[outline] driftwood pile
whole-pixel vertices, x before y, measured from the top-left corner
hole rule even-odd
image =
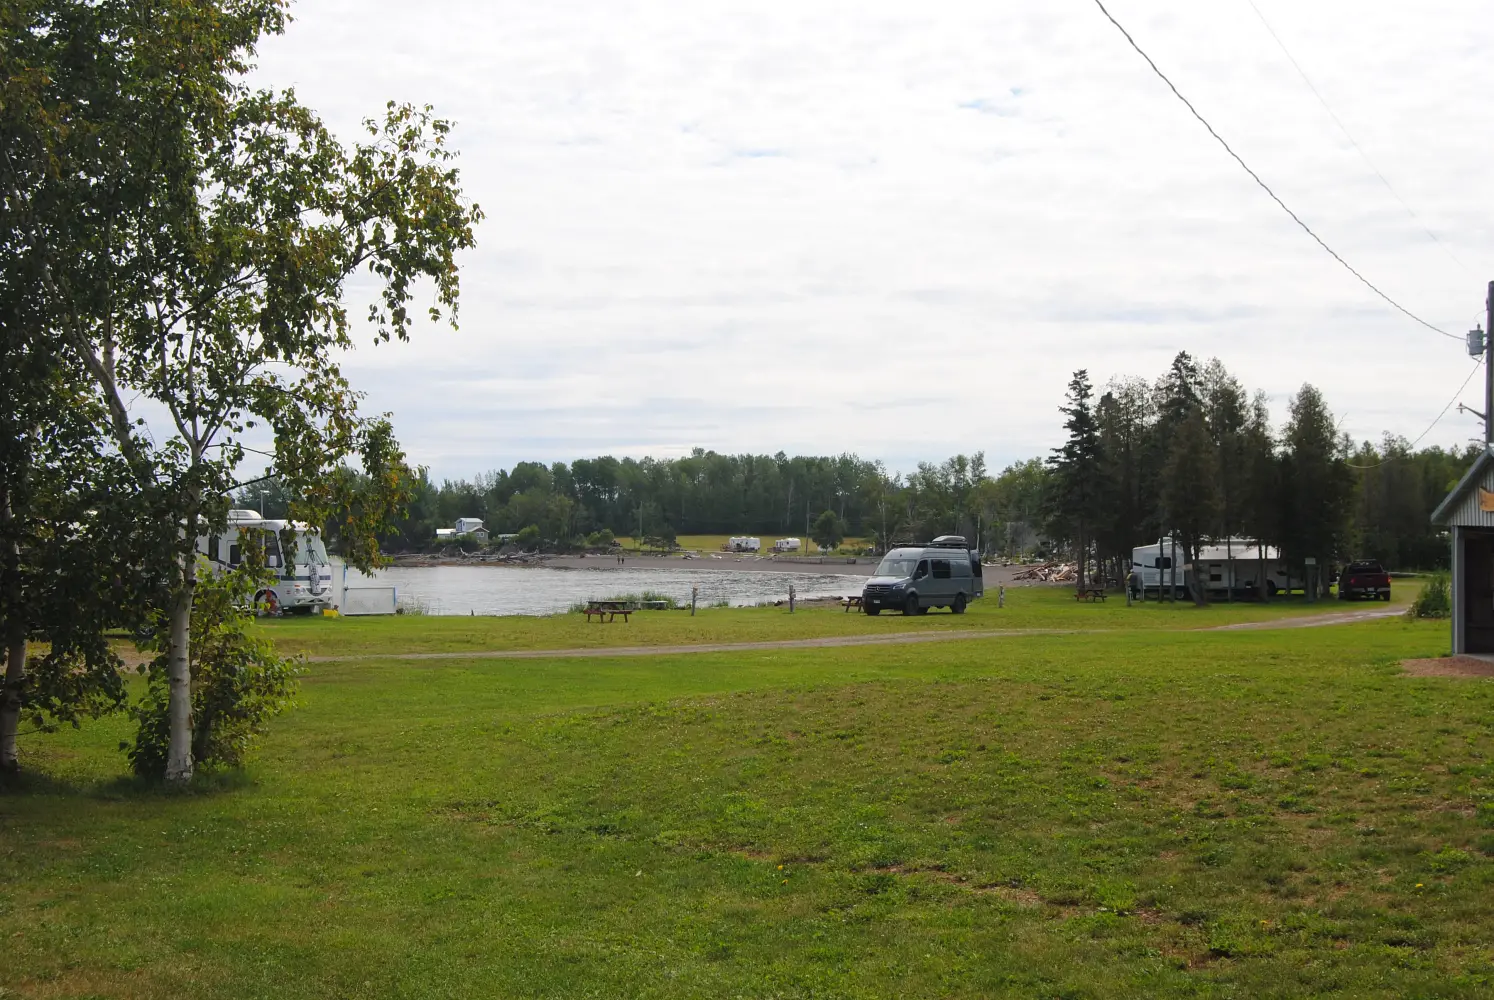
[[[1051,583],[1073,582],[1077,580],[1077,569],[1075,564],[1069,563],[1048,563],[1030,567],[1014,575],[1013,581],[1029,581]]]

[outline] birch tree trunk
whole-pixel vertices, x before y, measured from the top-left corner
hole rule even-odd
[[[6,646],[6,665],[3,684],[0,688],[0,773],[12,773],[19,770],[17,739],[27,656],[26,622],[17,616],[19,611],[19,593],[12,593],[7,603],[11,610],[12,617],[3,623]],[[20,547],[18,541],[12,541],[5,554],[7,565],[5,569],[6,586],[19,591]],[[0,517],[8,524],[14,519],[8,492],[0,509]]]
[[[7,657],[2,701],[0,701],[0,773],[16,773],[19,769],[17,739],[27,656],[27,639],[22,631],[19,635],[13,635],[7,644]]]
[[[170,736],[165,780],[172,784],[185,784],[191,780],[193,773],[192,736],[192,706],[190,664],[190,629],[196,582],[196,553],[185,553],[182,557],[180,586],[173,597],[169,615],[169,652],[167,669],[169,688],[168,715]]]
[[[188,497],[188,512],[183,529],[179,585],[172,597],[168,620],[169,636],[169,652],[167,665],[169,738],[166,777],[168,784],[183,785],[191,781],[194,768],[190,655],[191,625],[197,581],[198,561],[196,549],[197,513],[201,499],[194,487]],[[201,460],[197,444],[193,441],[193,464]]]

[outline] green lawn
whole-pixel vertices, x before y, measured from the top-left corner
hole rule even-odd
[[[810,605],[790,614],[786,607],[735,609],[699,609],[693,619],[687,611],[641,612],[627,622],[599,623],[574,612],[542,618],[518,616],[490,617],[431,616],[368,618],[289,618],[265,622],[264,627],[284,650],[319,655],[355,656],[396,652],[440,652],[584,648],[717,642],[740,642],[900,633],[925,630],[1088,629],[1188,629],[1342,611],[1375,611],[1384,605],[1327,601],[1308,605],[1300,596],[1267,604],[1221,602],[1199,610],[1188,603],[1139,603],[1128,608],[1122,594],[1101,603],[1076,602],[1071,591],[1058,587],[1009,588],[1005,608],[998,608],[994,593],[971,604],[965,615],[955,616],[941,609],[910,618],[894,612],[872,617],[824,605]]]
[[[1006,637],[935,644],[609,659],[361,661],[312,665],[299,710],[278,720],[253,766],[182,797],[142,790],[122,779],[124,719],[23,743],[34,776],[0,802],[1,996],[298,997],[1485,997],[1494,985],[1494,683],[1401,677],[1396,661],[1445,651],[1445,627],[1392,620],[1316,629],[1220,633],[1116,626],[1124,604],[1093,609],[1105,633]],[[416,619],[380,626],[390,647],[406,625],[417,642],[454,641]],[[1080,611],[1037,603],[1034,620],[1068,627]],[[311,622],[275,627],[321,649]]]

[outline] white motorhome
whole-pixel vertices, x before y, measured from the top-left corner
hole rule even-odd
[[[1226,594],[1232,590],[1239,595],[1255,595],[1263,570],[1268,596],[1304,589],[1304,580],[1291,574],[1275,546],[1259,546],[1255,540],[1232,538],[1201,544],[1195,566],[1199,580],[1206,592]],[[1173,588],[1175,596],[1185,596],[1184,551],[1182,543],[1170,538],[1162,538],[1159,542],[1133,548],[1132,567],[1146,596],[1161,595]]]
[[[777,539],[772,546],[775,552],[789,552],[800,551],[802,543],[801,539],[795,537]]]
[[[255,595],[256,604],[268,604],[287,612],[311,613],[333,605],[332,566],[322,539],[304,523],[264,518],[255,510],[230,510],[224,534],[198,536],[197,547],[215,570],[224,571],[238,567],[242,561],[244,546],[249,543],[243,534],[252,530],[260,532],[265,546],[265,566],[277,579]],[[293,543],[292,551],[284,552],[284,536],[289,528]]]
[[[761,550],[761,541],[759,537],[741,536],[734,536],[729,539],[728,550],[735,552],[756,552]]]

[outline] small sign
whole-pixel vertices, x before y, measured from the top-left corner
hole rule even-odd
[[[1315,557],[1304,557],[1304,564],[1307,566],[1314,566],[1318,563]]]
[[[1480,487],[1478,492],[1479,496],[1479,508],[1481,512],[1494,513],[1494,493]]]

